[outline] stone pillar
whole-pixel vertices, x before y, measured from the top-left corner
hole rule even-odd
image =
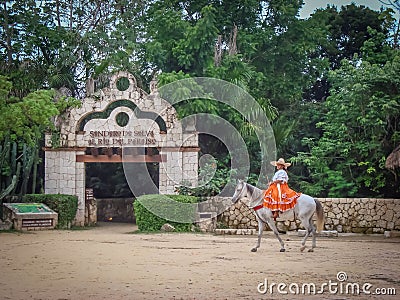
[[[57,149],[57,151],[46,151],[45,162],[45,194],[64,194],[75,195],[75,187],[76,171],[75,173],[76,156],[74,151],[65,150],[61,150]]]
[[[166,155],[166,161],[159,164],[159,194],[175,194],[175,188],[185,182],[189,182],[193,188],[198,184],[198,148],[192,148],[190,147],[186,148],[176,148],[164,149],[160,151],[161,155]]]
[[[74,222],[74,225],[79,226],[84,226],[85,220],[85,163],[83,162],[75,162],[75,191],[74,196],[75,194],[78,198],[78,206],[77,211]],[[75,158],[76,156],[77,155],[84,154],[84,151],[77,151],[79,152],[75,152]]]
[[[175,187],[180,185],[182,182],[182,152],[176,151],[161,150],[160,153],[162,155],[166,155],[166,161],[160,163],[159,168],[159,194],[175,194]]]
[[[198,182],[198,152],[196,151],[193,152],[185,151],[183,152],[182,153],[182,161],[183,181],[188,182],[190,183],[192,187],[193,187],[197,186]]]
[[[45,156],[45,194],[58,194],[76,195],[78,198],[78,208],[74,224],[80,226],[84,226],[85,198],[85,170],[84,163],[76,162],[76,154],[83,154],[83,151],[77,151],[74,149],[46,149]]]

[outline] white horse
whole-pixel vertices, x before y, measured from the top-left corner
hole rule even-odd
[[[316,246],[316,232],[320,232],[324,226],[324,214],[322,205],[319,201],[303,193],[297,200],[297,202],[293,209],[280,213],[280,219],[293,219],[293,213],[296,218],[300,220],[302,225],[307,230],[301,246],[300,250],[304,251],[307,238],[312,232],[312,248],[308,250],[313,253],[313,250]],[[264,196],[264,191],[241,180],[239,180],[232,198],[232,202],[235,203],[240,199],[245,197],[249,199],[248,206],[254,210],[258,223],[258,239],[256,245],[250,250],[255,253],[260,246],[264,225],[267,223],[281,244],[280,253],[285,251],[284,243],[280,236],[273,219],[273,214],[271,210],[263,206]],[[317,231],[313,224],[312,217],[316,211],[317,217]]]

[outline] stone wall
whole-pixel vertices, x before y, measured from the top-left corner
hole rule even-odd
[[[325,220],[325,230],[337,230],[338,232],[369,233],[383,233],[387,230],[400,230],[400,199],[384,199],[362,198],[318,198],[324,208]],[[240,201],[232,206],[222,214],[218,216],[217,223],[217,227],[224,228],[224,227],[241,229],[246,228],[252,229],[257,227],[257,223],[253,211],[246,206],[244,201]],[[295,230],[300,229],[300,222],[296,221],[278,221],[278,229],[282,231]]]
[[[105,221],[124,222],[135,223],[136,219],[134,215],[133,198],[104,198],[100,199],[96,199],[97,205],[97,221]]]

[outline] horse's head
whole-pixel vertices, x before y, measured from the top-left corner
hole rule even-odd
[[[232,202],[235,203],[240,199],[244,197],[246,194],[246,183],[242,180],[238,180],[238,182],[236,186],[234,194],[232,198]]]

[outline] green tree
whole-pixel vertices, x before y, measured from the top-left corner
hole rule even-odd
[[[344,59],[352,60],[355,56],[360,58],[364,58],[365,50],[364,52],[365,42],[374,40],[371,50],[378,54],[384,52],[385,39],[388,39],[390,30],[396,20],[392,17],[393,10],[386,10],[382,12],[373,11],[369,8],[362,5],[358,6],[354,4],[342,6],[340,10],[335,6],[328,5],[325,9],[319,9],[308,19],[313,21],[313,24],[322,30],[323,35],[318,37],[319,50],[315,52],[309,57],[318,57],[324,60],[324,68],[318,68],[316,72],[326,71],[315,75],[317,80],[304,90],[305,92],[303,96],[307,101],[324,101],[329,95],[330,84],[327,80],[327,72],[328,68],[334,70],[340,67],[340,63]]]
[[[51,121],[51,117],[56,116],[59,112],[53,99],[54,97],[54,92],[49,90],[45,90],[33,92],[21,99],[9,94],[12,90],[12,83],[3,76],[0,76],[0,84],[1,88],[0,93],[0,141],[4,140],[6,136],[10,136],[14,140],[21,139],[29,143],[34,143],[34,141],[42,132],[45,128],[52,125]]]
[[[322,137],[318,140],[312,139],[303,140],[310,148],[309,153],[301,153],[297,159],[307,165],[310,170],[312,182],[305,182],[303,188],[308,192],[321,196],[341,197],[346,195],[351,196],[360,196],[375,195],[393,197],[399,193],[399,186],[395,176],[384,168],[386,158],[400,141],[400,130],[399,126],[400,114],[400,96],[398,87],[400,80],[400,55],[396,52],[394,58],[382,67],[376,64],[372,65],[368,62],[350,61],[344,60],[340,69],[330,72],[329,78],[332,83],[331,95],[324,104],[326,112],[325,117],[317,124],[323,131]]]
[[[55,101],[55,92],[52,90],[39,90],[28,94],[22,99],[12,95],[13,87],[11,82],[5,77],[0,75],[0,189],[3,190],[10,186],[6,193],[0,193],[3,196],[16,191],[17,183],[20,187],[20,197],[28,191],[28,182],[32,173],[32,191],[35,192],[36,184],[37,166],[39,163],[39,151],[44,131],[53,127],[52,118],[62,113],[67,107],[79,105],[81,101],[71,98],[61,98]],[[17,162],[22,165],[18,167]],[[11,186],[11,181],[12,179],[13,185]]]
[[[0,56],[6,63],[0,67],[0,74],[7,75],[13,83],[15,92],[21,97],[34,90],[45,88],[67,88],[71,96],[82,97],[85,93],[85,81],[90,78],[95,78],[122,68],[127,69],[134,74],[140,74],[137,67],[130,67],[138,55],[137,46],[138,33],[143,29],[138,20],[145,9],[145,3],[139,3],[135,1],[80,1],[76,0],[38,1],[23,0],[2,2],[0,9]]]
[[[156,67],[161,69],[166,72],[181,71],[197,76],[202,76],[206,67],[212,63],[215,39],[217,35],[217,29],[215,26],[215,9],[211,6],[205,6],[198,12],[200,16],[195,22],[191,22],[184,19],[184,12],[181,10],[176,10],[172,9],[160,2],[156,2],[149,10],[148,17],[148,33],[146,38],[150,41],[145,46],[146,58],[149,62],[153,62]]]
[[[340,68],[340,62],[344,59],[352,60],[354,55],[361,56],[361,49],[365,42],[372,37],[370,29],[372,29],[382,33],[386,36],[388,36],[390,22],[386,21],[394,21],[387,12],[383,13],[378,12],[362,5],[358,6],[354,4],[342,6],[339,12],[336,6],[329,6],[325,9],[318,10],[312,17],[317,19],[323,24],[328,27],[329,35],[329,43],[325,43],[322,47],[320,55],[328,57],[332,69]]]

